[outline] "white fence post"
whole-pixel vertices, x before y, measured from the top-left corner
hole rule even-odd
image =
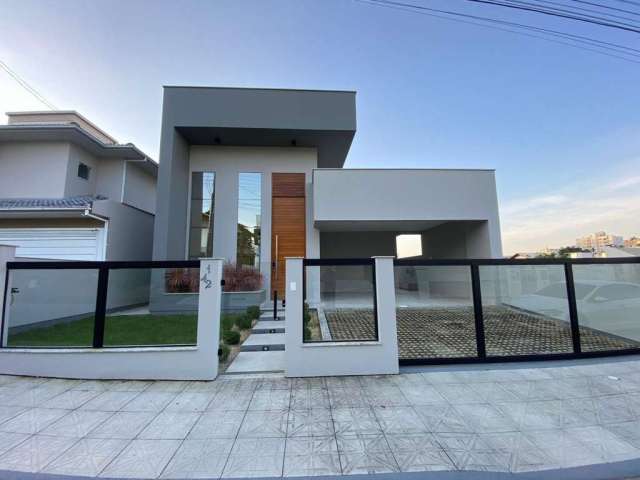
[[[216,378],[218,374],[218,351],[220,340],[220,324],[222,293],[222,287],[223,259],[215,258],[202,258],[200,262],[199,300],[198,305],[197,343],[199,351],[207,352],[207,357],[210,357],[210,361],[215,365],[212,378]]]
[[[7,299],[11,299],[10,285],[5,285],[5,281],[7,278],[7,272],[6,263],[14,260],[15,256],[16,246],[0,245],[0,321],[2,324],[2,347],[7,347],[8,327],[8,312],[4,316],[7,320],[6,322],[2,322],[5,310],[4,299],[5,301],[5,288],[7,291]],[[7,304],[7,311],[9,306]]]
[[[377,310],[378,317],[379,341],[385,345],[385,354],[389,359],[396,358],[396,369],[395,373],[398,373],[398,348],[397,333],[396,302],[393,257],[385,256],[373,257],[375,264],[375,271]]]

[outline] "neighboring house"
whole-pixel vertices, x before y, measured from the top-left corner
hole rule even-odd
[[[157,210],[154,239],[154,260],[170,260],[213,256],[260,269],[266,280],[266,289],[284,291],[285,257],[339,258],[381,256],[397,256],[397,237],[403,235],[403,257],[442,258],[502,257],[502,251],[494,170],[412,169],[343,169],[356,129],[355,92],[343,91],[178,87],[165,87],[164,94]],[[403,159],[388,158],[391,165]],[[414,251],[406,252],[408,244]]]
[[[17,257],[71,260],[146,260],[151,259],[156,196],[157,163],[131,144],[119,144],[110,136],[75,111],[51,111],[47,112],[21,112],[7,113],[9,124],[0,126],[0,244],[17,245]]]

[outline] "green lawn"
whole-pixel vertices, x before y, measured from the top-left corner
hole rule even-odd
[[[197,315],[109,315],[106,318],[104,346],[142,345],[196,344],[197,334]],[[45,347],[68,346],[91,346],[93,341],[93,330],[94,322],[93,317],[87,317],[73,322],[55,325],[31,330],[9,335],[8,342],[9,347]]]

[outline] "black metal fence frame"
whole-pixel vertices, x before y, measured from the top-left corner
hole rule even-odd
[[[640,257],[622,257],[620,258],[582,258],[574,259],[552,258],[514,259],[470,259],[442,260],[394,259],[394,266],[416,267],[423,266],[469,266],[471,276],[477,350],[477,357],[426,358],[422,359],[400,359],[400,365],[423,365],[444,364],[512,362],[590,358],[636,354],[640,354],[640,348],[583,352],[581,345],[573,271],[573,265],[597,265],[640,264]],[[569,310],[571,337],[573,352],[552,354],[532,354],[512,356],[495,356],[487,355],[486,346],[483,309],[479,270],[479,266],[528,266],[534,266],[557,265],[564,266],[564,271],[567,290],[567,298]]]
[[[341,259],[314,259],[304,258],[303,261],[303,316],[304,318],[304,305],[306,301],[306,290],[307,292],[306,279],[307,267],[314,267],[353,266],[370,266],[372,273],[373,297],[373,314],[375,337],[374,339],[360,339],[338,340],[324,341],[320,340],[312,341],[307,341],[303,339],[303,343],[308,344],[362,342],[379,342],[379,336],[378,315],[377,306],[377,295],[376,291],[377,287],[376,276],[375,260],[371,258]]]
[[[104,346],[104,337],[109,275],[109,270],[129,269],[184,268],[200,268],[200,260],[184,260],[182,261],[35,261],[23,262],[19,261],[7,262],[7,268],[5,280],[5,289],[3,293],[4,303],[4,308],[2,312],[2,321],[0,325],[0,345],[4,344],[4,325],[8,303],[7,299],[9,282],[10,271],[22,270],[98,270],[98,276],[94,322],[93,339],[92,346],[64,346],[59,348],[110,348],[147,347],[138,345]],[[31,348],[35,349],[56,348],[48,346],[20,347],[12,347],[8,346],[2,348]],[[162,347],[185,346],[183,345],[175,345],[163,344]],[[148,347],[159,347],[152,345]]]

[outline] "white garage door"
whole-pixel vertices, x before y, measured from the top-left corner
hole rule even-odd
[[[0,229],[0,244],[17,246],[16,257],[22,257],[44,259],[77,260],[87,260],[91,261],[104,259],[103,248],[103,229],[39,229]]]

